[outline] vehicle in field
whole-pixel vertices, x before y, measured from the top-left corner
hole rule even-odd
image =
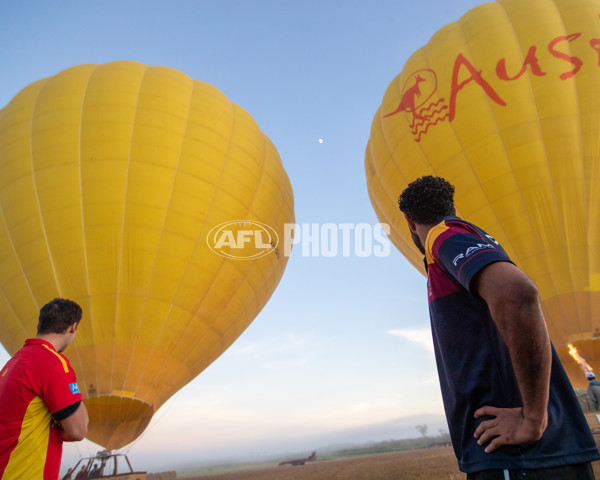
[[[316,460],[317,456],[316,451],[313,451],[311,455],[308,457],[299,459],[291,460],[286,461],[279,463],[279,466],[289,465],[296,466],[304,465],[307,462],[311,462]]]

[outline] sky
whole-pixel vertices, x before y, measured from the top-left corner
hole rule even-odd
[[[483,1],[476,0],[368,0],[217,0],[44,2],[0,2],[0,109],[20,90],[33,82],[79,64],[125,60],[170,67],[219,88],[231,101],[246,109],[277,148],[294,192],[296,224],[378,224],[377,218],[368,198],[363,158],[372,121],[386,89],[412,53],[427,42],[436,31]],[[194,380],[173,396],[155,415],[145,434],[124,449],[137,469],[157,471],[185,463],[213,461],[241,452],[249,456],[316,449],[328,443],[418,436],[417,424],[427,423],[434,434],[445,425],[429,327],[425,280],[387,240],[380,242],[380,255],[359,255],[351,245],[349,255],[311,256],[295,247],[279,286],[257,318],[230,348]],[[82,456],[94,455],[101,447],[87,441],[64,445],[63,471]],[[9,359],[7,352],[1,350],[0,366]]]

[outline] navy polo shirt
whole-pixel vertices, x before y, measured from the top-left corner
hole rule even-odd
[[[527,445],[506,445],[488,455],[474,437],[475,428],[486,418],[473,419],[474,412],[483,405],[505,408],[523,407],[507,348],[498,331],[485,302],[469,292],[471,281],[483,267],[498,261],[510,261],[509,257],[496,240],[481,229],[456,217],[447,217],[429,232],[426,243],[426,259],[428,274],[428,292],[431,323],[437,366],[445,410],[453,445],[461,470],[468,473],[491,469],[537,469],[592,461],[600,458],[593,438],[569,380],[553,347],[548,414],[548,426],[541,439]]]

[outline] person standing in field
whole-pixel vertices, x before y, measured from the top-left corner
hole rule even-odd
[[[593,411],[598,411],[600,408],[600,381],[596,380],[595,376],[593,372],[586,372],[585,375],[589,383],[588,384],[587,392],[590,402],[590,406]]]
[[[454,187],[442,177],[424,176],[410,183],[397,200],[408,224],[413,241],[425,258],[430,316],[438,372],[445,410],[453,445],[460,469],[467,474],[467,480],[542,479],[595,479],[590,462],[600,459],[594,440],[570,382],[549,339],[536,286],[511,260],[497,241],[480,228],[457,217],[454,205]]]
[[[36,337],[26,340],[25,345],[11,358],[0,372],[0,480],[58,480],[63,441],[80,441],[87,434],[88,414],[77,385],[76,376],[67,358],[61,354],[74,339],[83,313],[78,304],[70,300],[57,298],[43,306],[40,311]]]

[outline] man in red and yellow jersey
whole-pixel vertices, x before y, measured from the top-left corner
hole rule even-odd
[[[67,358],[61,354],[74,339],[83,312],[78,304],[70,300],[57,298],[45,305],[40,311],[36,337],[26,340],[25,345],[11,358],[0,372],[0,464],[0,480],[58,480],[63,441],[78,441],[83,439],[87,433],[88,415],[77,385],[76,376]]]

